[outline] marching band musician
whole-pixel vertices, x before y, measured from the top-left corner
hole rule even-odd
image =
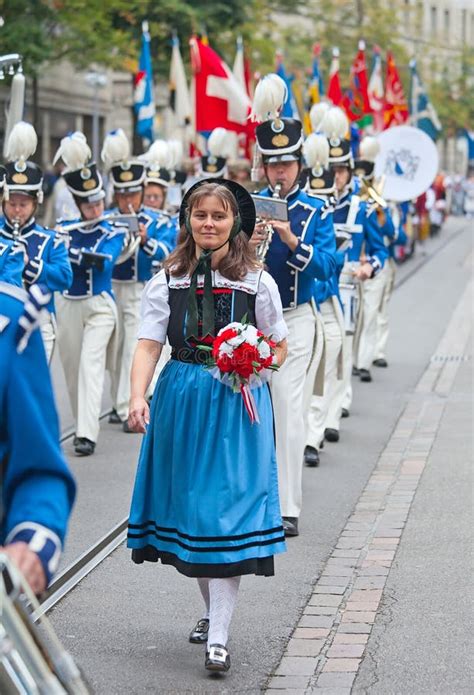
[[[372,378],[370,368],[375,357],[376,349],[378,316],[385,288],[389,275],[389,265],[387,261],[371,282],[363,284],[360,333],[357,348],[357,353],[354,357],[354,365],[353,374],[359,374],[362,382],[370,382]],[[355,162],[355,174],[362,180],[363,184],[368,190],[367,215],[372,217],[373,221],[377,226],[387,248],[397,236],[390,212],[387,205],[379,195],[374,183],[375,159],[380,149],[376,138],[368,136],[360,141],[359,152],[359,157]]]
[[[25,254],[25,250],[21,243],[2,237],[0,240],[0,281],[22,287],[23,285],[23,277]]]
[[[73,280],[70,288],[57,298],[58,328],[58,343],[70,400],[76,424],[74,446],[77,455],[86,456],[94,453],[99,431],[99,421],[107,358],[113,360],[117,317],[117,310],[112,290],[112,273],[114,265],[124,245],[124,235],[103,218],[105,194],[101,177],[94,162],[90,162],[91,151],[82,132],[76,132],[62,139],[55,161],[61,157],[67,167],[63,174],[67,186],[81,215],[79,219],[65,222],[69,240],[69,256],[73,272]]]
[[[35,283],[44,284],[51,293],[55,291],[62,292],[70,286],[72,279],[72,271],[63,237],[37,223],[34,216],[38,205],[42,202],[42,173],[40,168],[27,158],[35,153],[37,145],[37,135],[32,125],[20,121],[13,127],[7,143],[7,157],[9,161],[5,166],[5,180],[2,206],[5,217],[0,236],[21,241],[25,244],[26,258],[23,274],[23,284],[28,287]],[[56,324],[53,294],[48,305],[48,320],[42,324],[41,329],[49,363],[52,356],[56,335]]]
[[[327,281],[336,270],[335,241],[331,215],[323,200],[309,196],[301,190],[299,183],[302,161],[302,126],[300,121],[278,117],[286,95],[286,84],[276,75],[272,74],[263,78],[256,87],[252,118],[263,122],[256,128],[257,145],[262,156],[265,175],[269,185],[260,195],[272,198],[276,192],[287,202],[289,222],[272,220],[257,224],[253,238],[254,245],[262,242],[267,234],[266,227],[270,226],[274,231],[265,260],[268,270],[277,282],[289,331],[287,360],[279,372],[273,376],[271,386],[275,418],[276,446],[283,521],[286,535],[298,536],[298,521],[302,504],[302,472],[305,441],[305,416],[322,351],[316,340],[318,319],[314,301],[315,280]]]
[[[357,316],[352,317],[358,284],[374,277],[382,268],[387,257],[387,253],[382,236],[373,216],[367,216],[367,204],[354,191],[354,183],[352,179],[354,164],[351,151],[351,144],[347,134],[349,129],[347,117],[339,107],[332,107],[323,119],[322,128],[329,140],[330,149],[329,162],[335,174],[336,202],[334,213],[334,224],[336,233],[348,231],[351,235],[351,245],[344,255],[344,264],[340,278],[346,286],[355,288],[342,298],[347,328],[343,348],[344,360],[342,381],[337,382],[336,392],[331,400],[325,430],[325,439],[334,442],[339,441],[339,424],[341,416],[348,416],[352,398],[352,389],[351,385],[353,341],[354,333],[361,318],[360,309]],[[353,320],[355,325],[347,325]]]
[[[166,216],[143,206],[144,185],[146,173],[145,163],[130,158],[130,146],[124,131],[119,129],[106,135],[102,151],[102,159],[110,171],[117,207],[109,211],[110,215],[118,212],[137,216],[139,224],[139,242],[136,246],[132,241],[132,252],[126,260],[115,265],[112,284],[118,310],[118,347],[116,367],[111,373],[113,409],[108,421],[117,424],[122,423],[123,432],[131,432],[128,426],[128,405],[130,393],[130,370],[138,328],[140,300],[144,284],[152,277],[152,262],[163,261],[174,247],[174,226]]]
[[[59,427],[44,346],[37,325],[40,309],[49,302],[49,294],[45,297],[39,286],[32,286],[29,294],[22,289],[0,282],[0,396],[2,404],[0,411],[0,550],[7,553],[23,574],[34,592],[38,594],[45,590],[58,566],[70,512],[75,496],[75,485],[59,446]],[[21,404],[21,417],[18,413],[17,403]]]
[[[163,140],[156,140],[152,144],[144,156],[144,160],[146,164],[146,170],[144,194],[143,202],[144,206],[154,210],[163,211],[165,208],[167,191],[170,181],[170,174],[166,167],[168,164],[170,155],[167,143]]]
[[[304,456],[306,466],[313,467],[319,466],[319,447],[324,438],[324,433],[329,407],[337,388],[338,380],[342,379],[344,320],[338,285],[340,271],[344,262],[344,253],[339,250],[335,253],[339,264],[329,280],[316,282],[315,291],[315,299],[320,312],[324,331],[325,354],[324,365],[324,390],[322,395],[312,395],[308,414],[307,435]],[[334,194],[335,190],[334,173],[329,167],[329,144],[327,138],[321,133],[314,132],[307,137],[303,146],[304,157],[308,168],[303,171],[304,189],[310,196],[325,197],[331,205],[335,204]],[[312,117],[319,106],[329,107],[323,102],[313,106],[310,114]],[[313,127],[317,128],[319,123],[312,123]]]

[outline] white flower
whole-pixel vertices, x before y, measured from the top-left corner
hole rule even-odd
[[[225,342],[220,345],[219,350],[219,356],[227,355],[231,357],[233,355],[234,349],[228,342]]]
[[[231,346],[236,347],[240,346],[244,341],[245,343],[245,338],[241,335],[238,336],[230,338],[225,341],[226,343],[227,344]]]
[[[266,359],[270,356],[271,352],[270,347],[266,341],[261,341],[259,345],[258,346],[258,351],[259,355],[262,359]]]

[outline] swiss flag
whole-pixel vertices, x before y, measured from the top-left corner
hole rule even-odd
[[[229,68],[216,52],[197,37],[191,37],[190,42],[191,59],[194,77],[194,89],[195,129],[199,132],[207,133],[219,126],[235,132],[249,134],[254,132],[254,125],[247,120],[251,107],[251,101],[245,90],[239,83]]]

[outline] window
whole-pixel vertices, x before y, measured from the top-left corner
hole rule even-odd
[[[434,35],[437,33],[437,7],[435,6],[431,6],[430,11],[430,22],[431,34]]]
[[[445,9],[444,14],[444,35],[446,39],[449,39],[450,35],[450,11]]]
[[[467,13],[466,9],[463,9],[461,15],[461,31],[462,43],[465,44],[467,39]]]

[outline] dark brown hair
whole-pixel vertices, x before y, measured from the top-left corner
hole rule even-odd
[[[229,280],[242,280],[249,271],[260,267],[248,243],[248,236],[243,232],[239,232],[229,243],[229,249],[227,253],[221,260],[218,267],[219,272]],[[188,233],[184,225],[182,225],[179,234],[177,247],[168,257],[164,263],[164,268],[173,276],[191,275],[197,263],[196,252],[196,245],[192,235]],[[190,215],[193,208],[204,198],[210,196],[215,196],[226,211],[230,209],[235,219],[238,212],[237,202],[231,191],[225,186],[215,183],[206,183],[197,188],[189,197],[186,214]]]

